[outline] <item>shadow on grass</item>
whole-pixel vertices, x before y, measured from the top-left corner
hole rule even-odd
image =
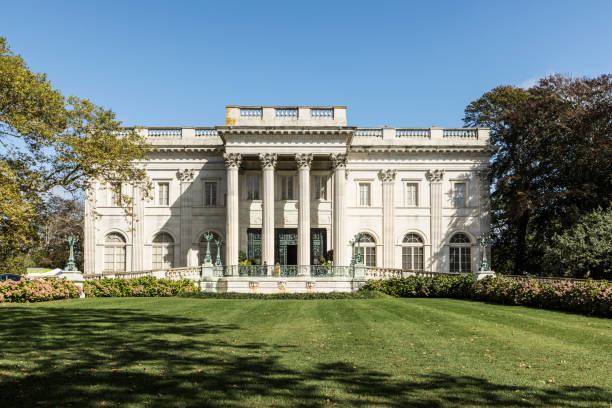
[[[298,351],[292,346],[258,343],[241,343],[231,338],[239,338],[242,329],[235,325],[214,325],[203,320],[122,309],[80,309],[13,307],[1,309],[0,333],[2,347],[0,363],[0,407],[72,406],[77,407],[122,406],[173,407],[194,406],[298,406],[302,407],[338,405],[345,406],[432,407],[471,405],[504,407],[606,405],[612,401],[612,394],[609,390],[587,387],[522,387],[518,394],[512,386],[492,383],[480,378],[440,373],[399,378],[377,370],[357,368],[347,362],[318,363],[301,370],[280,361],[281,355]]]

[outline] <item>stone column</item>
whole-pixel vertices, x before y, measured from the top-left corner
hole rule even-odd
[[[144,203],[142,193],[142,187],[139,183],[133,186],[133,210],[132,241],[132,271],[142,271],[144,268],[143,264],[144,260]]]
[[[84,213],[84,273],[95,273],[95,255],[96,250],[95,235],[95,222],[96,200],[96,196],[98,185],[97,181],[93,181],[87,189],[86,194]]]
[[[488,170],[480,170],[476,172],[478,183],[478,189],[479,225],[479,230],[481,235],[490,235],[490,182],[489,171]],[[491,260],[490,245],[486,247],[487,255],[490,263]]]
[[[335,266],[346,266],[348,263],[346,259],[346,246],[344,230],[345,216],[345,210],[346,158],[346,154],[331,154],[332,167],[334,174],[334,187],[333,210],[333,240],[334,262]]]
[[[430,182],[430,228],[431,250],[431,259],[430,263],[432,272],[442,272],[441,270],[442,265],[441,260],[443,256],[442,251],[442,185],[444,174],[444,170],[435,169],[437,170],[429,170],[426,174],[427,178]]]
[[[192,200],[191,187],[195,174],[194,170],[190,169],[185,169],[177,173],[178,178],[180,181],[180,246],[180,258],[176,266],[195,266],[190,264],[191,262],[192,232]]]
[[[234,266],[238,265],[239,246],[239,192],[238,173],[242,160],[242,155],[237,153],[224,153],[225,164],[227,171],[227,177],[226,230],[226,266]],[[232,273],[237,274],[238,270],[233,270]]]
[[[394,190],[395,186],[396,170],[392,169],[382,170],[379,174],[382,184],[383,224],[383,267],[390,268],[394,268],[394,253],[395,243],[394,220],[394,208],[395,204],[394,199]]]
[[[298,198],[299,202],[298,213],[298,265],[310,266],[311,262],[310,215],[310,171],[313,155],[306,153],[299,153],[295,155],[298,171],[298,183],[299,191]]]
[[[259,156],[261,162],[263,177],[262,224],[262,264],[268,265],[267,274],[271,274],[272,268],[274,264],[274,242],[275,222],[274,207],[275,203],[274,186],[274,172],[277,162],[277,154],[269,153],[261,153]]]

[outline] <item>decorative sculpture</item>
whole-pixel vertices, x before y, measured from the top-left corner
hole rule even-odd
[[[212,264],[212,260],[210,252],[210,241],[214,238],[213,234],[209,231],[204,235],[207,244],[206,247],[206,251],[205,256],[203,262],[206,265]]]
[[[358,232],[355,236],[355,240],[357,245],[357,249],[356,264],[361,264],[362,262],[360,243],[361,239],[363,238],[363,234],[359,233]]]
[[[64,270],[64,271],[73,272],[77,272],[78,270],[75,263],[74,256],[74,246],[78,241],[78,237],[74,236],[69,236],[66,240],[70,248],[69,259]]]
[[[217,253],[215,262],[215,266],[219,267],[222,266],[221,255],[221,247],[223,243],[223,241],[219,239],[220,240],[215,240],[215,241],[217,245]]]
[[[482,257],[481,266],[479,270],[481,272],[489,272],[491,271],[486,255],[486,249],[489,243],[490,243],[490,239],[487,235],[483,234],[480,238],[480,245],[482,249]]]

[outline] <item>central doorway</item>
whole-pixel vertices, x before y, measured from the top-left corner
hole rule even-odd
[[[281,265],[297,265],[298,242],[297,241],[297,229],[293,228],[276,228],[274,236],[275,240],[275,255],[274,260]],[[316,265],[320,263],[321,258],[325,256],[327,247],[326,242],[326,230],[323,228],[311,228],[311,265]],[[249,228],[247,231],[247,259],[251,260],[254,264],[261,264],[261,228]]]

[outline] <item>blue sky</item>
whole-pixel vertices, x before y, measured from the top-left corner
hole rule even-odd
[[[612,1],[397,1],[285,1],[281,2],[243,1],[141,1],[20,1],[4,1],[0,29],[14,51],[22,55],[34,71],[47,73],[53,84],[65,94],[87,97],[98,104],[113,109],[126,125],[204,126],[224,124],[224,105],[347,105],[350,126],[461,126],[465,105],[499,84],[525,85],[553,71],[574,76],[594,76],[612,71]]]

